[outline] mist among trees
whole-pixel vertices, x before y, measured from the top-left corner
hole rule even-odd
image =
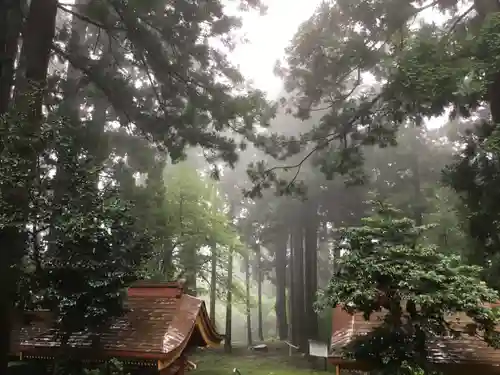
[[[245,12],[265,12],[265,1],[65,0],[0,0],[0,283],[0,373],[7,373],[13,310],[48,309],[55,313],[63,347],[73,332],[88,331],[97,335],[124,311],[123,289],[136,280],[184,280],[188,293],[206,298],[211,318],[225,334],[225,350],[273,340],[285,341],[307,354],[310,340],[329,341],[331,334],[331,309],[338,306],[367,315],[385,309],[390,314],[372,345],[353,352],[356,358],[371,358],[393,374],[433,370],[423,354],[430,339],[446,330],[445,314],[465,312],[476,321],[475,329],[490,346],[498,347],[497,311],[483,306],[497,301],[500,284],[500,158],[498,123],[500,119],[500,3],[495,0],[458,1],[356,0],[325,1],[298,29],[275,69],[284,84],[282,95],[272,100],[248,82],[228,58],[238,42],[239,16]]]

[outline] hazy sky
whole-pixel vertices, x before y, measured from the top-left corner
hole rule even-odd
[[[281,82],[273,73],[275,62],[282,57],[285,49],[301,23],[311,16],[322,0],[264,0],[268,7],[268,12],[264,17],[257,14],[246,14],[244,18],[243,31],[249,40],[248,44],[239,46],[233,54],[233,61],[238,65],[247,79],[252,80],[257,87],[267,92],[270,98],[276,98],[281,88]]]
[[[245,77],[253,82],[255,86],[267,92],[270,99],[276,99],[282,89],[282,83],[273,73],[275,62],[283,56],[284,50],[302,22],[306,21],[313,13],[322,0],[264,0],[268,7],[268,12],[264,17],[254,13],[244,14],[242,31],[250,43],[238,46],[232,55],[233,62],[237,64]],[[443,22],[442,15],[434,10],[428,9],[419,16],[425,20],[438,23]],[[438,118],[431,119],[427,124],[428,127],[436,127],[442,125],[447,119],[447,114]]]

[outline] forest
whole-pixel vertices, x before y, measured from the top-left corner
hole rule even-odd
[[[448,314],[465,313],[474,322],[467,329],[493,348],[500,347],[499,310],[492,306],[500,300],[500,133],[500,0],[325,0],[297,30],[274,69],[284,86],[280,96],[274,99],[248,81],[229,57],[240,41],[241,16],[247,13],[266,14],[266,0],[0,0],[0,317],[0,374],[8,373],[11,329],[16,311],[51,310],[56,316],[56,328],[62,332],[100,332],[125,311],[123,290],[137,280],[168,281],[183,280],[189,294],[205,299],[212,320],[224,335],[224,351],[271,341],[286,342],[307,357],[310,339],[329,343],[332,332],[332,307],[366,317],[383,310],[388,312],[372,341],[349,352],[356,359],[368,359],[386,374],[434,374],[436,370],[426,355],[429,343],[438,335],[463,336],[446,322]]]

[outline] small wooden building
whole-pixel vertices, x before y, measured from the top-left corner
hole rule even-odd
[[[189,367],[188,355],[190,350],[196,347],[207,347],[218,346],[223,338],[216,330],[214,325],[209,319],[205,305],[201,299],[184,294],[182,285],[178,283],[165,283],[155,284],[143,282],[128,288],[127,312],[123,317],[116,319],[106,332],[99,335],[98,349],[95,348],[89,335],[84,333],[75,333],[70,338],[65,353],[79,360],[95,363],[104,362],[112,358],[120,359],[134,373],[141,374],[182,375]],[[37,318],[27,325],[20,325],[12,330],[11,355],[18,360],[44,362],[51,361],[57,356],[60,343],[52,324],[51,314],[47,312],[36,312]]]
[[[453,329],[464,333],[460,338],[444,337],[436,339],[428,349],[430,362],[435,364],[444,374],[457,375],[476,373],[483,375],[500,375],[500,351],[489,346],[479,337],[467,334],[467,326],[474,322],[465,313],[448,317],[448,321]],[[331,344],[329,358],[329,362],[335,366],[337,375],[343,370],[349,370],[368,371],[372,369],[370,364],[344,359],[342,355],[345,348],[357,340],[362,340],[370,335],[373,329],[380,325],[384,316],[383,312],[373,314],[367,322],[361,314],[350,315],[339,307],[333,310]]]

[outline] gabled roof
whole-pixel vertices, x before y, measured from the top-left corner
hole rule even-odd
[[[208,317],[205,305],[202,300],[183,293],[182,285],[174,283],[151,284],[144,281],[129,288],[128,292],[127,305],[128,312],[122,317],[115,320],[108,330],[100,335],[99,350],[103,356],[158,360],[167,363],[170,359],[175,360],[184,351],[193,336],[197,346],[214,346],[220,344],[223,338],[217,331]],[[50,314],[42,314],[28,325],[19,327],[13,330],[12,334],[11,353],[17,355],[51,355],[60,344],[50,318]],[[91,356],[92,346],[91,338],[88,333],[75,333],[70,338],[69,345],[76,353]]]
[[[469,335],[467,327],[475,322],[465,314],[456,314],[446,319],[453,329],[463,333],[460,338],[444,337],[438,337],[430,345],[428,349],[430,361],[437,364],[475,364],[496,366],[500,366],[500,351],[488,346],[481,338],[476,335]],[[330,357],[335,358],[340,358],[344,349],[357,340],[362,340],[368,338],[371,332],[380,325],[386,313],[384,312],[378,312],[373,314],[367,322],[361,313],[351,315],[344,311],[341,307],[336,307],[333,312],[331,347],[331,352]]]

